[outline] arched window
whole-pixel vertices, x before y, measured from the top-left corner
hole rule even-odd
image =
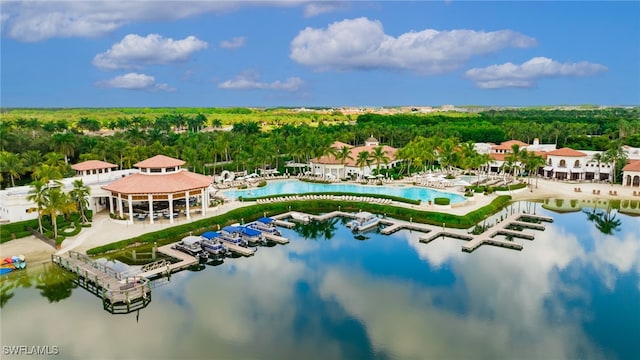
[[[566,162],[563,158],[561,161],[560,159],[559,166],[562,167],[566,167]]]
[[[580,167],[580,161],[578,160],[577,159],[574,163],[574,168],[576,168]]]
[[[548,161],[548,165],[551,166],[552,166],[552,161],[549,157]]]

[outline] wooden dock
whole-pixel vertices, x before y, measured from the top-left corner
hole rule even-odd
[[[149,279],[157,276],[167,275],[195,265],[198,263],[198,259],[192,256],[178,250],[172,248],[173,244],[170,244],[159,247],[157,251],[178,260],[176,263],[172,263],[166,260],[160,260],[143,266],[139,271],[139,275]]]
[[[52,262],[57,265],[77,275],[77,284],[102,298],[104,309],[113,313],[127,313],[147,306],[151,299],[151,291],[149,280],[143,277],[137,276],[124,276],[107,265],[99,263],[85,255],[74,251],[68,251],[65,256],[52,254]]]
[[[289,243],[289,240],[287,238],[277,235],[264,232],[262,234],[264,238],[268,240],[269,241],[274,242],[280,244],[285,244]]]
[[[228,248],[230,251],[238,254],[244,256],[251,256],[255,254],[256,250],[251,248],[244,247],[228,242],[223,239],[219,241],[223,242],[224,246]]]
[[[428,233],[433,231],[435,227],[431,225],[424,224],[418,223],[399,221],[391,221],[387,220],[382,223],[390,224],[379,232],[385,235],[389,235],[402,229],[413,230]]]
[[[275,223],[278,227],[279,226],[287,228],[293,228],[295,227],[295,223],[290,222],[283,220],[278,219],[274,219],[274,225]]]

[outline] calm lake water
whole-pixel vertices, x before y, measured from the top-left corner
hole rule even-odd
[[[420,244],[418,232],[401,231],[389,236],[367,232],[367,240],[356,240],[340,219],[302,230],[284,230],[282,234],[292,240],[289,245],[261,248],[253,258],[226,259],[222,265],[174,274],[170,281],[153,289],[151,303],[137,314],[112,315],[102,309],[101,300],[80,288],[74,288],[61,271],[31,269],[32,277],[17,273],[2,278],[1,345],[58,345],[63,359],[504,359],[638,359],[640,327],[640,218],[609,212],[556,214],[535,204],[535,212],[556,219],[544,232],[537,232],[535,241],[517,240],[525,245],[521,252],[484,245],[471,254],[461,252],[462,241],[441,238],[429,244]],[[43,285],[61,277],[57,285]]]

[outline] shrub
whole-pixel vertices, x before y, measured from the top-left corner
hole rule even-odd
[[[438,197],[434,198],[434,204],[437,205],[450,205],[450,199],[448,198],[441,197]]]
[[[25,237],[32,234],[26,229],[29,228],[38,229],[38,220],[36,219],[23,221],[11,223],[0,225],[0,243],[8,241],[14,238],[18,238]]]
[[[267,185],[267,181],[263,180],[259,182],[257,186],[258,188],[263,187],[265,187]]]

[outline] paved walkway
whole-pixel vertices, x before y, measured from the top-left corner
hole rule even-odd
[[[169,224],[169,220],[161,219],[152,225],[147,222],[142,221],[131,224],[119,223],[109,218],[107,214],[103,212],[95,215],[92,228],[86,228],[76,237],[65,240],[62,245],[62,249],[57,251],[31,236],[2,244],[0,244],[0,256],[9,256],[19,254],[23,254],[28,257],[30,263],[41,261],[48,261],[53,253],[62,254],[71,250],[82,252],[94,247],[118,241],[127,239],[147,233],[186,223],[187,218],[178,218],[174,224]],[[535,179],[533,191],[527,189],[512,194],[514,200],[544,199],[556,197],[566,199],[621,199],[640,200],[640,196],[633,196],[633,188],[607,184],[595,183],[573,183],[540,179],[535,189]],[[414,205],[393,202],[393,205],[425,211],[437,211],[462,215],[488,204],[494,199],[496,195],[476,195],[467,204],[460,206],[454,206],[450,209],[428,204]],[[246,202],[231,201],[214,208],[210,208],[205,215],[194,215],[190,221],[216,216],[237,208],[255,204],[255,202]],[[601,193],[597,195],[592,194],[593,189],[599,189]],[[610,190],[617,191],[617,195],[609,195]],[[581,188],[581,192],[573,191],[577,187]],[[456,193],[450,189],[444,190]]]

